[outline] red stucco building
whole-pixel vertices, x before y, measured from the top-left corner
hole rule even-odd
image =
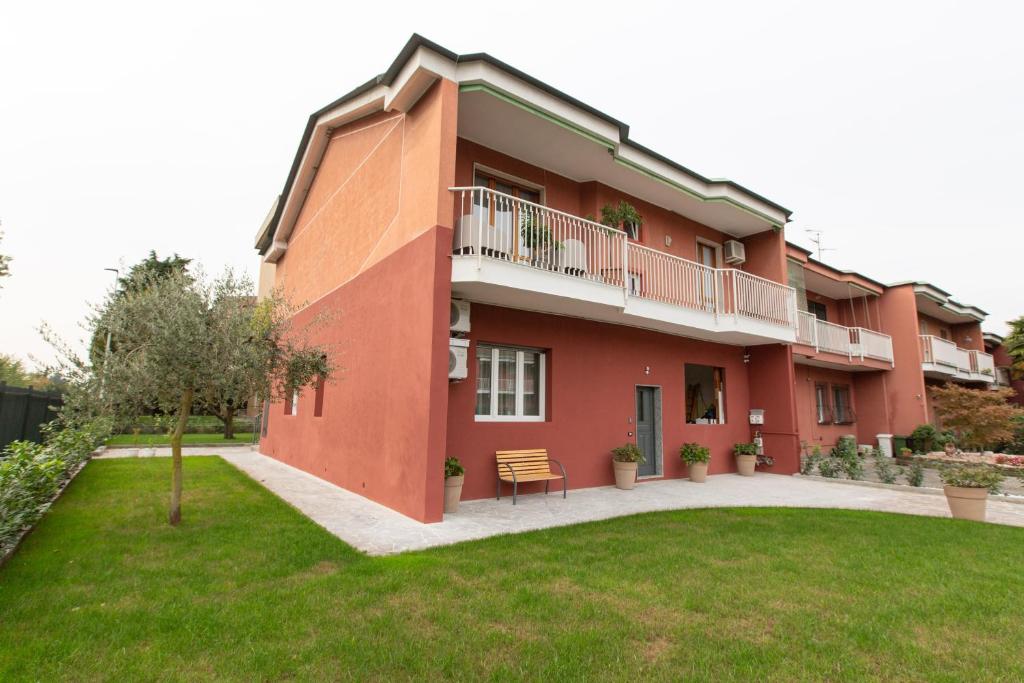
[[[677,454],[682,443],[695,440],[712,448],[711,473],[733,471],[732,446],[759,433],[778,473],[796,471],[802,442],[831,446],[844,433],[873,444],[878,433],[906,433],[929,418],[927,384],[949,378],[983,385],[994,380],[979,325],[985,313],[953,302],[945,292],[922,282],[890,286],[819,263],[783,237],[789,210],[733,182],[706,178],[631,140],[627,125],[485,54],[457,55],[415,35],[387,71],[310,116],[285,186],[258,235],[262,291],[275,285],[302,307],[297,323],[330,314],[318,333],[344,369],[334,382],[265,408],[260,451],[427,523],[442,519],[443,458],[457,455],[466,467],[465,499],[495,495],[495,450],[545,448],[567,468],[571,488],[612,484],[611,447],[634,441],[649,455],[641,477],[686,477]],[[764,425],[748,424],[751,409],[764,410]]]

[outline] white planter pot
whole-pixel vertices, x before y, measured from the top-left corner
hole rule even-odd
[[[638,467],[638,463],[634,462],[625,462],[613,461],[613,465],[615,478],[615,484],[617,488],[625,490],[630,490],[634,488],[636,482]]]

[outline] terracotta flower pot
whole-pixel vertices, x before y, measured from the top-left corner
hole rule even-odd
[[[638,468],[638,463],[634,462],[621,462],[613,460],[613,466],[614,470],[616,487],[625,490],[631,490],[635,486]]]
[[[699,483],[705,482],[707,475],[708,467],[708,463],[704,462],[696,462],[688,465],[688,470],[689,478],[692,482]]]
[[[946,485],[944,489],[950,511],[954,518],[978,521],[985,521],[988,490],[984,488],[976,488],[956,487]]]
[[[454,513],[458,511],[464,480],[464,475],[445,478],[444,512],[449,513]]]
[[[755,471],[756,461],[756,455],[736,455],[738,474],[745,476],[753,476]]]

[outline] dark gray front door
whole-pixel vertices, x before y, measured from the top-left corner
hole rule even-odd
[[[645,462],[639,465],[638,476],[644,476],[657,474],[656,441],[655,391],[654,387],[636,387],[636,428],[637,444],[645,458]]]

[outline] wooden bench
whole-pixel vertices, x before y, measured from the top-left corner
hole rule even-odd
[[[559,461],[549,458],[546,449],[529,449],[531,450],[496,451],[497,471],[497,499],[500,500],[501,486],[502,482],[511,482],[513,486],[513,504],[516,504],[518,484],[526,482],[545,481],[545,494],[548,494],[550,481],[559,479],[563,480],[563,498],[566,498],[567,478],[565,469]],[[553,472],[551,466],[552,462],[561,470],[560,474]]]

